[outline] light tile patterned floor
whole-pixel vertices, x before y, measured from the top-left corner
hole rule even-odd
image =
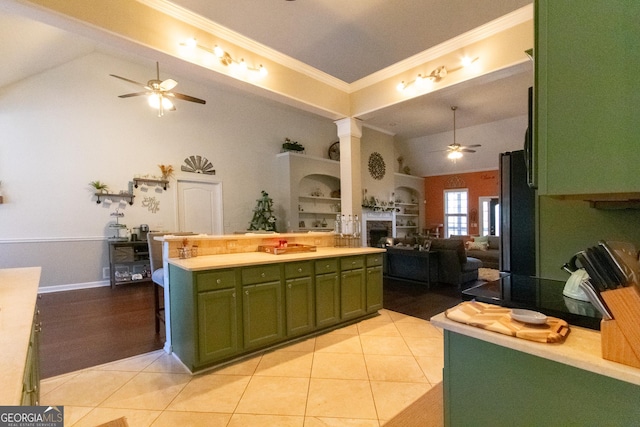
[[[427,321],[382,309],[379,316],[315,337],[251,357],[230,365],[193,376],[171,355],[158,351],[41,381],[41,405],[63,405],[65,410],[65,426],[94,426],[124,416],[131,427],[194,426],[261,426],[279,426],[314,427],[329,426],[366,427],[381,426],[442,380],[443,354],[443,333]]]

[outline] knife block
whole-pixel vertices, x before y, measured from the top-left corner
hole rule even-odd
[[[640,294],[636,286],[630,286],[619,289],[601,292],[601,295],[615,319],[609,320],[602,320],[601,327],[602,358],[634,367],[640,368]]]

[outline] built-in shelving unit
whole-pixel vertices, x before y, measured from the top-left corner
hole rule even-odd
[[[334,223],[336,215],[340,215],[340,198],[317,196],[299,196],[298,214],[299,220],[299,231],[328,231],[334,229]]]

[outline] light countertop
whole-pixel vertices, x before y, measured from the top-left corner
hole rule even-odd
[[[2,387],[0,387],[0,405],[20,405],[22,394],[24,369],[26,361],[41,271],[41,267],[0,269],[0,348],[2,348],[2,355],[0,359],[0,378],[2,378]]]
[[[570,332],[563,343],[540,343],[485,330],[448,319],[443,312],[431,318],[431,324],[446,330],[533,355],[567,365],[634,384],[640,386],[640,369],[603,359],[601,351],[601,341],[600,332],[588,329],[570,325]]]
[[[168,263],[189,271],[195,271],[246,266],[264,264],[309,260],[342,256],[375,254],[376,253],[384,253],[386,249],[366,247],[353,248],[318,247],[316,252],[306,252],[276,255],[263,252],[251,252],[201,256],[186,259],[172,258],[168,259]]]

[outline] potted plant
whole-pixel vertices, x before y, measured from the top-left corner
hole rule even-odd
[[[305,150],[304,146],[303,146],[299,143],[297,141],[293,141],[288,138],[285,138],[285,141],[282,146],[283,150],[288,151],[294,151],[301,152]]]
[[[95,189],[96,193],[104,194],[108,192],[108,185],[98,180],[89,183],[89,185]]]
[[[174,170],[172,165],[164,165],[160,164],[162,165],[158,165],[161,171],[163,180],[169,180],[173,175]]]

